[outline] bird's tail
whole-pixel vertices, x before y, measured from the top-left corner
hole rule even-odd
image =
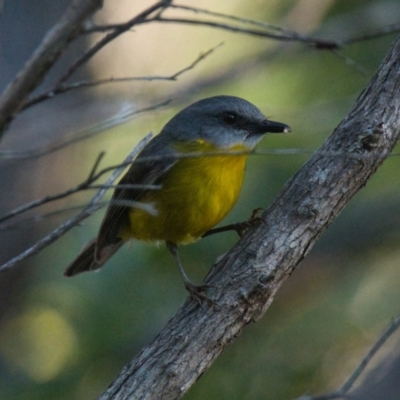
[[[70,277],[86,271],[92,271],[101,268],[108,259],[124,244],[123,240],[108,246],[106,251],[102,252],[102,257],[101,261],[96,261],[95,258],[96,242],[96,238],[94,238],[85,245],[81,252],[71,263],[66,269],[63,276]]]

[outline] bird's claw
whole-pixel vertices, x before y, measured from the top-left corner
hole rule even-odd
[[[250,219],[246,221],[242,222],[236,223],[234,228],[239,236],[239,237],[243,237],[243,236],[249,228],[253,227],[259,224],[259,223],[263,223],[266,224],[265,220],[260,216],[258,214],[263,210],[259,208],[255,210],[254,210]]]
[[[218,306],[218,304],[204,293],[204,291],[213,286],[211,285],[206,284],[200,285],[196,285],[191,282],[185,282],[185,287],[188,292],[189,292],[191,297],[204,309],[205,302],[206,303],[208,303],[214,306]]]

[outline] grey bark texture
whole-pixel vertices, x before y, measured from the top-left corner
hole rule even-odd
[[[393,45],[379,69],[350,112],[321,147],[285,186],[282,191],[262,217],[266,222],[249,229],[242,239],[220,260],[213,267],[203,283],[211,285],[206,294],[219,304],[218,308],[211,305],[201,307],[189,298],[153,341],[147,346],[124,368],[119,376],[101,396],[99,400],[156,399],[179,399],[211,365],[221,352],[236,339],[246,325],[259,319],[269,307],[276,292],[310,250],[320,236],[355,194],[362,188],[395,146],[400,130],[400,38]]]

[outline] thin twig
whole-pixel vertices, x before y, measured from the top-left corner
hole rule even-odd
[[[78,69],[90,59],[99,51],[109,43],[117,37],[133,27],[135,25],[145,21],[148,16],[156,11],[161,8],[164,8],[167,2],[165,0],[161,0],[148,8],[130,20],[125,23],[121,24],[113,31],[109,33],[103,38],[93,46],[72,64],[63,76],[57,82],[56,86],[60,85],[67,81]]]
[[[203,14],[217,17],[234,21],[245,24],[253,25],[256,26],[281,32],[281,33],[295,37],[302,37],[306,39],[314,39],[306,35],[299,34],[298,32],[279,26],[268,23],[246,18],[231,15],[217,12],[210,11],[205,9],[183,5],[176,4],[172,3],[169,7],[170,8],[191,11],[197,14]]]
[[[241,23],[246,24],[257,26],[263,28],[274,30],[289,35],[307,38],[307,35],[302,35],[295,31],[275,25],[268,23],[236,16],[211,11],[204,9],[171,3],[168,8],[194,12],[196,14],[202,14],[230,20]],[[104,25],[92,25],[86,29],[83,33],[88,34],[99,32],[105,32],[116,29],[120,28],[122,24],[108,24]],[[152,20],[157,19],[163,17],[158,13],[153,19],[146,21],[149,22]]]
[[[271,37],[280,40],[288,40],[299,41],[312,44],[319,49],[334,49],[341,48],[347,45],[362,41],[365,41],[400,32],[400,23],[393,24],[379,29],[375,31],[341,41],[328,40],[317,38],[299,33],[290,29],[264,22],[255,20],[212,11],[194,7],[171,3],[167,8],[183,10],[228,20],[272,30],[283,33],[280,35]],[[270,37],[267,31],[254,31],[247,29],[205,20],[197,20],[165,18],[159,14],[152,18],[140,22],[145,23],[159,21],[164,22],[176,20],[179,23],[184,23],[204,25],[246,33],[259,36],[265,36]],[[105,25],[93,25],[85,29],[83,33],[88,34],[98,32],[107,32],[113,30],[121,29],[126,24],[109,24]]]
[[[105,151],[101,151],[98,156],[91,170],[87,179],[86,180],[87,182],[91,182],[93,181],[92,179],[95,174],[96,174],[101,161],[104,157],[106,153]]]
[[[101,152],[97,158],[93,166],[89,175],[84,181],[73,187],[72,187],[65,191],[54,195],[49,195],[39,199],[34,200],[12,210],[1,217],[0,218],[0,223],[23,213],[27,211],[35,208],[50,202],[64,198],[70,195],[78,192],[87,188],[90,184],[92,182],[98,178],[99,173],[96,174],[95,171],[104,153],[105,152]]]
[[[353,68],[357,72],[364,77],[368,76],[366,69],[361,66],[361,65],[354,60],[337,49],[336,49],[332,51],[337,57],[344,60],[346,64]]]
[[[99,203],[101,199],[108,190],[104,188],[99,190],[84,209],[79,213],[59,226],[49,234],[37,242],[32,246],[7,262],[0,267],[0,272],[4,272],[12,268],[19,263],[31,256],[37,253],[44,248],[55,241],[83,220],[91,215],[100,208]],[[149,141],[153,135],[149,134],[143,139],[142,139],[125,160],[125,163],[130,163]],[[125,167],[120,167],[114,171],[112,175],[108,178],[105,184],[108,185],[112,184],[123,171]]]
[[[80,184],[61,193],[54,195],[41,198],[25,204],[19,207],[14,209],[8,213],[0,217],[0,226],[5,221],[16,216],[33,209],[53,201],[58,200],[64,198],[81,191],[103,189],[107,190],[114,189],[123,189],[148,190],[160,190],[162,186],[160,185],[128,184],[122,184],[112,185],[104,184],[94,185],[88,184],[88,180],[86,180]],[[125,162],[121,167],[126,167],[127,165]],[[105,172],[101,171],[101,175]]]
[[[32,201],[14,209],[0,218],[0,223],[27,211],[47,203],[67,197],[80,191],[97,189],[101,188],[106,190],[119,188],[132,189],[136,189],[157,190],[161,189],[161,185],[120,185],[105,184],[95,185],[91,184],[108,172],[120,168],[124,168],[130,165],[131,161],[109,166],[97,172],[96,170],[103,153],[100,153],[89,175],[85,180],[73,187],[63,192],[54,195],[48,196]],[[209,152],[197,152],[189,153],[154,156],[143,157],[134,161],[137,163],[159,161],[167,158],[172,159],[194,158],[201,157],[229,156],[248,155],[274,155],[278,156],[287,155],[307,155],[312,154],[315,150],[301,149],[267,149],[248,151],[231,151]],[[368,159],[379,157],[368,154],[358,154],[347,152],[321,152],[321,156],[332,157],[345,157],[351,159]],[[387,156],[392,157],[399,156],[400,153],[393,153]]]
[[[86,190],[105,189],[107,190],[112,189],[125,189],[148,190],[160,190],[162,187],[162,185],[144,184],[122,184],[112,185],[100,184],[98,185],[91,185],[84,189]]]
[[[65,191],[52,196],[48,196],[35,200],[15,209],[8,213],[0,217],[0,223],[10,218],[49,202],[69,196],[79,191],[97,189],[102,188],[107,190],[119,188],[132,189],[158,190],[162,187],[158,185],[142,185],[138,184],[132,185],[106,185],[108,184],[94,185],[91,184],[109,171],[129,166],[132,162],[125,162],[119,164],[108,166],[96,173],[94,167],[88,178],[87,177],[84,181],[73,187]],[[313,154],[314,150],[304,149],[293,149],[288,148],[284,149],[267,149],[248,151],[231,151],[209,152],[199,152],[154,156],[143,157],[134,161],[137,163],[145,163],[153,161],[158,161],[166,159],[177,159],[207,157],[230,156],[246,155],[253,156],[259,156],[272,155],[276,156],[289,155],[308,155]],[[363,154],[359,154],[348,152],[320,152],[321,156],[330,157],[343,157],[351,159],[370,159],[380,157],[379,155]],[[386,157],[390,158],[400,156],[399,152],[395,153],[391,153]]]
[[[29,94],[39,85],[48,71],[66,49],[70,43],[81,31],[83,22],[99,8],[102,2],[101,0],[73,0],[60,19],[46,35],[38,47],[33,53],[29,60],[25,64],[21,70],[9,84],[4,91],[1,97],[0,104],[0,137],[5,130],[5,127],[20,110]]]
[[[342,41],[342,45],[346,45],[355,43],[357,42],[369,40],[377,38],[391,34],[398,33],[400,32],[400,23],[396,23],[388,26],[386,26],[373,32],[371,32]]]
[[[111,170],[118,170],[120,167],[124,169],[133,162],[132,160],[128,161],[125,160],[123,163],[116,165],[107,167],[97,172],[96,172],[99,162],[105,153],[101,152],[97,158],[92,168],[90,173],[86,179],[80,183],[60,193],[53,195],[49,195],[35,200],[16,208],[0,217],[0,223],[23,213],[27,211],[56,200],[64,198],[81,191],[97,189],[102,189],[106,190],[113,189],[135,189],[158,190],[162,187],[159,185],[125,184],[114,185],[108,183],[97,185],[92,185],[92,183]]]
[[[340,389],[334,392],[326,394],[313,396],[302,396],[296,400],[327,400],[340,398],[345,397],[353,386],[356,381],[361,375],[373,357],[382,347],[390,337],[400,326],[400,314],[388,325],[384,331],[365,356],[357,367],[352,373]]]
[[[60,85],[56,85],[53,89],[37,95],[25,103],[23,110],[24,110],[40,102],[54,98],[55,95],[66,93],[72,90],[92,87],[114,83],[121,83],[135,81],[176,81],[179,76],[192,69],[209,55],[224,43],[221,43],[216,46],[199,55],[189,66],[185,67],[171,75],[167,76],[152,76],[134,77],[106,78],[93,81],[87,80],[79,81],[68,84],[65,83]]]
[[[26,224],[39,222],[45,219],[69,212],[86,208],[87,204],[77,205],[63,208],[42,214],[35,215],[31,217],[7,223],[0,224],[0,231],[5,231],[19,228],[26,225]],[[99,209],[105,206],[116,205],[140,209],[151,215],[158,216],[158,211],[152,204],[137,201],[121,200],[112,200],[110,201],[99,202],[97,205]],[[152,185],[110,185],[110,187],[117,188],[123,187],[130,188],[141,186],[143,189],[150,190],[159,190],[162,186]],[[103,185],[99,185],[98,188],[103,188]],[[87,188],[92,189],[93,187]]]
[[[113,127],[120,125],[130,120],[140,113],[151,111],[158,109],[170,103],[169,99],[160,103],[147,107],[138,110],[134,110],[132,105],[128,103],[124,103],[119,111],[111,117],[98,123],[87,129],[82,130],[70,137],[34,150],[24,151],[0,151],[0,158],[7,159],[23,159],[39,157],[52,153],[75,143],[85,140]]]
[[[167,8],[173,8],[193,12],[197,14],[203,14],[214,17],[231,20],[239,23],[251,25],[263,28],[263,30],[254,30],[224,23],[207,20],[197,20],[185,18],[173,18],[163,17],[160,13],[151,18],[140,21],[140,23],[165,22],[192,24],[214,27],[237,32],[266,37],[278,40],[291,41],[299,41],[311,44],[320,49],[333,49],[339,47],[339,43],[329,40],[322,39],[304,35],[292,30],[264,22],[254,20],[211,11],[204,9],[170,3]],[[110,24],[108,25],[102,25],[92,26],[86,29],[84,33],[105,32],[122,28],[126,25],[124,24]],[[281,33],[279,34],[270,32],[268,30]]]
[[[225,30],[237,33],[242,33],[254,36],[263,37],[281,41],[292,42],[302,42],[313,46],[318,49],[323,49],[332,50],[340,47],[339,43],[331,40],[310,37],[301,35],[279,34],[273,33],[263,30],[255,30],[217,22],[205,20],[200,20],[184,18],[170,18],[160,17],[147,20],[146,23],[152,22],[156,22],[180,24],[184,24],[206,26]]]

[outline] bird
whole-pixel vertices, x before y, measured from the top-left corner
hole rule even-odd
[[[178,246],[192,243],[196,241],[217,224],[228,214],[236,202],[242,186],[247,157],[260,141],[266,133],[284,133],[292,131],[288,125],[267,119],[255,105],[239,97],[224,95],[220,95],[200,100],[186,107],[169,120],[159,133],[143,148],[120,181],[112,196],[96,238],[87,243],[82,250],[66,269],[64,275],[70,277],[85,271],[99,270],[123,244],[133,239],[157,244],[164,242],[175,261],[186,289],[195,299],[204,299],[205,286],[194,284],[187,275],[180,260]],[[156,211],[151,213],[143,207],[134,206],[138,202],[151,207]],[[157,185],[158,189],[148,188],[142,185]]]

